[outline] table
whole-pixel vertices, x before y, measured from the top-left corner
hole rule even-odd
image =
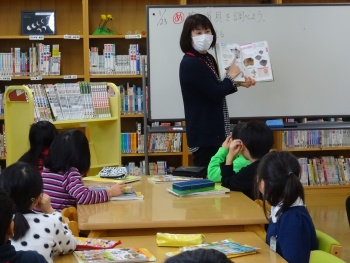
[[[238,257],[231,259],[236,263],[285,263],[286,261],[280,256],[271,250],[265,242],[259,237],[254,233],[250,232],[227,232],[225,233],[205,233],[205,242],[209,242],[218,241],[229,238],[240,243],[249,245],[261,248],[260,252],[256,254],[249,255]],[[122,244],[117,247],[141,247],[146,248],[157,258],[156,262],[162,263],[165,259],[165,252],[177,251],[177,248],[167,247],[158,247],[156,243],[156,238],[154,234],[149,236],[121,236],[112,238],[108,237],[107,239],[112,240],[121,240]],[[75,262],[74,256],[72,254],[68,255],[55,257],[54,263],[70,263]]]
[[[147,180],[147,176],[142,176],[142,180],[131,184],[136,191],[140,191],[144,196],[144,200],[115,201],[98,204],[77,206],[78,216],[78,222],[80,230],[86,230],[90,231],[89,237],[111,236],[146,235],[153,235],[158,232],[181,233],[199,233],[204,232],[208,233],[240,231],[257,232],[263,239],[265,232],[263,226],[267,221],[261,209],[256,203],[240,192],[231,192],[227,194],[213,195],[190,197],[177,197],[167,192],[166,188],[171,187],[171,183],[157,184],[151,182]]]

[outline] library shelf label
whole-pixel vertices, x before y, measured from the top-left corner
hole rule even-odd
[[[129,35],[125,35],[125,39],[141,39],[142,38],[141,34],[127,34]]]
[[[44,35],[30,35],[29,38],[29,40],[44,40]]]
[[[64,75],[64,77],[62,78],[67,79],[77,79],[77,75]]]
[[[66,34],[65,36],[64,34],[64,39],[68,39],[79,40],[80,39],[80,35],[70,35]]]
[[[34,81],[41,80],[42,80],[42,76],[32,76],[34,77],[30,77],[30,80]]]

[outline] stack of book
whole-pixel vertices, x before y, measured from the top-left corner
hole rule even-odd
[[[196,180],[192,180],[183,182],[179,182],[173,183],[172,188],[167,188],[168,192],[177,196],[183,197],[188,196],[202,195],[223,194],[230,192],[230,190],[220,185],[216,184],[212,181],[207,179],[198,179]]]

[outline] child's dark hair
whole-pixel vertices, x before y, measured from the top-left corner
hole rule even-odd
[[[271,151],[262,158],[257,169],[257,175],[255,185],[255,196],[259,197],[259,186],[262,181],[264,182],[264,191],[263,195],[264,207],[266,201],[272,206],[276,206],[282,202],[282,205],[280,209],[276,214],[277,217],[285,211],[300,197],[304,202],[304,189],[300,181],[300,174],[301,170],[300,165],[296,157],[289,152],[285,151],[277,152],[279,151]],[[265,215],[267,217],[266,212]]]
[[[240,122],[236,124],[235,124],[232,129],[232,134],[231,134],[233,139],[234,139],[238,138],[239,134],[239,132],[240,132],[242,128],[245,124],[244,122]]]
[[[195,14],[188,16],[185,21],[184,24],[180,39],[180,46],[181,50],[185,53],[193,49],[192,46],[192,39],[191,34],[193,30],[200,28],[206,29],[210,29],[213,36],[213,40],[211,45],[210,48],[215,47],[216,41],[216,33],[212,24],[208,17],[204,15],[200,14]]]
[[[23,214],[27,213],[31,211],[32,205],[34,200],[39,197],[42,192],[43,188],[43,181],[41,175],[36,167],[24,162],[17,162],[4,169],[0,176],[0,188],[7,192],[15,204],[16,210],[15,222],[14,231],[14,235],[13,239],[17,240],[25,235],[25,234],[29,228],[29,224]]]
[[[260,159],[269,152],[273,144],[273,134],[269,127],[263,122],[252,121],[246,123],[241,127],[236,139],[240,139],[248,150],[252,158],[256,159]]]
[[[171,257],[167,259],[164,263],[232,263],[232,261],[223,253],[217,250],[213,249],[195,249],[197,250],[187,251],[183,252],[177,255]]]
[[[49,153],[44,163],[46,168],[47,168],[52,172],[58,173],[59,172],[66,172],[72,167],[77,168],[79,172],[83,175],[87,173],[90,168],[90,153],[88,140],[83,132],[77,129],[73,129],[62,132],[58,135],[52,143],[49,149]]]
[[[15,211],[14,206],[14,204],[12,200],[6,192],[2,189],[0,189],[0,246],[4,245],[7,241],[6,236],[12,220],[12,217]]]
[[[30,149],[18,160],[21,161],[26,162],[36,166],[37,162],[45,148],[49,148],[53,140],[57,136],[58,132],[55,126],[51,122],[47,121],[39,121],[39,122],[32,124],[29,131],[29,135]]]

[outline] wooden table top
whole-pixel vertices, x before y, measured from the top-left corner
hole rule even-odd
[[[256,254],[249,255],[238,257],[231,259],[236,263],[279,263],[286,262],[283,258],[271,250],[265,242],[258,237],[255,233],[249,232],[229,232],[225,233],[209,233],[205,234],[205,242],[209,242],[218,241],[229,238],[240,243],[249,245],[261,248],[260,252]],[[156,258],[158,263],[164,262],[165,258],[166,258],[165,253],[178,250],[177,248],[169,247],[158,247],[156,243],[156,239],[155,234],[151,236],[133,236],[109,237],[104,239],[115,240],[121,240],[122,244],[117,247],[132,247],[147,248]],[[75,262],[74,256],[71,253],[70,255],[58,256],[54,259],[54,263],[68,263]]]
[[[168,228],[185,227],[190,228],[194,227],[215,226],[256,225],[265,224],[267,221],[260,207],[253,201],[240,192],[232,192],[225,194],[201,196],[183,197],[177,197],[167,192],[166,188],[171,188],[171,183],[156,184],[147,180],[147,176],[143,176],[141,181],[132,183],[134,190],[139,191],[144,195],[144,200],[114,201],[99,204],[87,205],[78,205],[77,210],[78,210],[79,226],[80,230],[136,229],[147,228]]]

